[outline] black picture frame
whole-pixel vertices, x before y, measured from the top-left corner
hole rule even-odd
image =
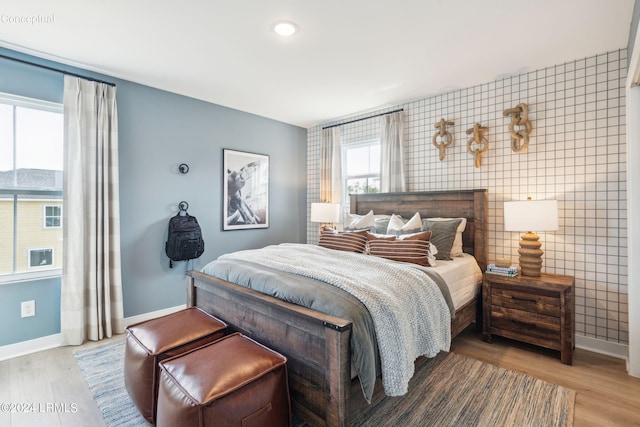
[[[223,224],[223,231],[265,228],[269,228],[269,156],[265,155],[229,149],[223,149],[223,214],[222,218]]]

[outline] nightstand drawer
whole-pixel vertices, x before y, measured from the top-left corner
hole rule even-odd
[[[527,343],[537,345],[556,350],[561,350],[562,347],[561,342],[561,336],[560,332],[552,332],[547,330],[541,329],[516,330],[507,328],[502,329],[492,325],[492,333],[497,335]]]
[[[497,287],[492,288],[491,302],[492,306],[511,308],[528,312],[541,314],[558,318],[561,311],[559,298],[537,294],[528,293],[526,291]],[[557,319],[554,321],[557,323]]]
[[[547,340],[559,340],[560,336],[560,325],[557,318],[536,313],[527,312],[501,307],[492,307],[491,316],[491,328],[497,330],[514,332],[526,336]]]

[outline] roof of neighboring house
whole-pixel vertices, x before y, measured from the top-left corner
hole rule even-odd
[[[16,170],[16,180],[14,183],[14,170],[4,171],[0,171],[0,192],[3,189],[14,189],[18,188],[23,189],[62,191],[63,172],[58,170],[34,169],[22,168]]]

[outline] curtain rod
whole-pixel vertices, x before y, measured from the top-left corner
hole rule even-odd
[[[349,124],[369,119],[399,112],[403,111],[403,108],[395,110],[366,117],[362,118],[356,119],[342,123],[326,126],[321,129],[326,129]]]
[[[24,60],[0,54],[0,58],[1,58],[28,65],[67,75],[109,85],[110,86],[116,86],[116,83],[109,82],[94,78],[74,73],[56,68]]]

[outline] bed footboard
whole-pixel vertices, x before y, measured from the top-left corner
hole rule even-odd
[[[275,350],[287,357],[288,376],[293,410],[300,417],[312,425],[323,426],[350,426],[351,363],[349,347],[352,326],[351,322],[279,300],[243,287],[194,271],[188,271],[187,276],[187,305],[198,307],[226,322],[232,331],[238,331]]]

